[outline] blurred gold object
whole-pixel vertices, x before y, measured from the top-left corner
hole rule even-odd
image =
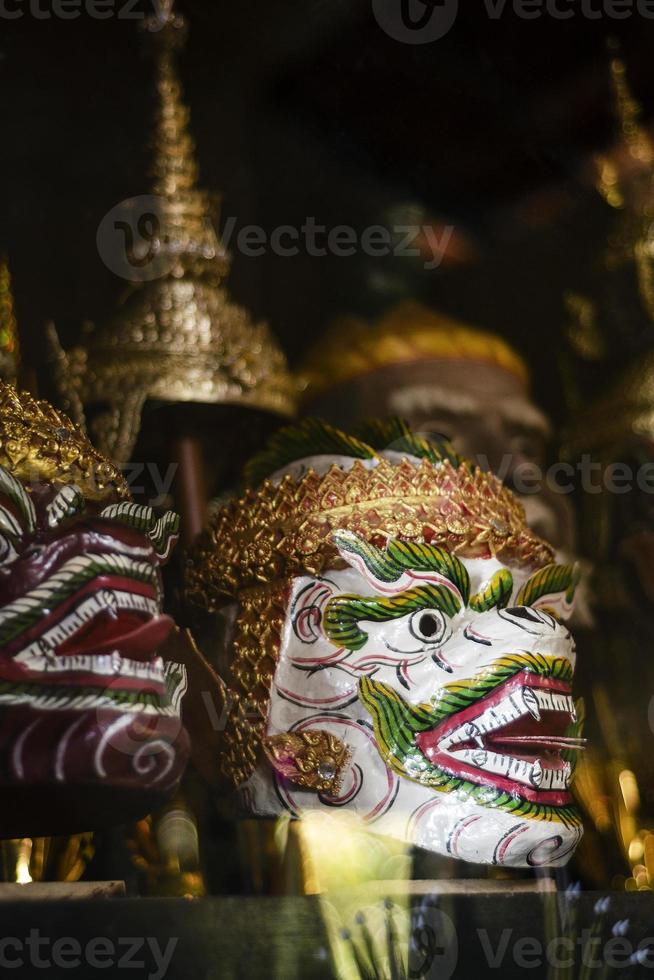
[[[94,854],[93,833],[86,833],[69,837],[39,838],[29,838],[0,841],[1,880],[8,883],[27,884],[31,882],[57,881],[62,882],[77,882],[81,877]]]
[[[140,821],[135,827],[128,842],[134,864],[144,877],[144,893],[149,896],[195,898],[206,895],[206,888],[200,862],[200,850],[198,828],[195,816],[184,799],[179,797],[163,810]]]
[[[16,384],[18,376],[19,362],[19,341],[18,328],[15,315],[10,272],[6,257],[0,257],[0,379],[11,384]]]
[[[462,323],[441,313],[432,310],[415,301],[404,301],[373,324],[357,317],[343,317],[332,324],[322,340],[313,347],[300,371],[299,381],[304,403],[309,403],[317,396],[345,382],[386,367],[432,360],[479,360],[503,368],[518,378],[525,386],[528,382],[528,369],[521,357],[499,336]]]
[[[225,286],[230,262],[216,235],[212,222],[215,210],[209,194],[198,188],[194,144],[188,129],[189,113],[184,103],[176,69],[176,51],[184,37],[185,25],[168,4],[162,6],[152,30],[152,44],[157,46],[156,84],[158,99],[153,142],[152,191],[157,231],[153,245],[163,273],[152,281],[135,283],[114,320],[90,332],[84,345],[65,353],[52,326],[48,330],[60,395],[82,425],[88,415],[95,442],[119,464],[127,461],[139,435],[142,410],[147,399],[168,403],[239,404],[290,417],[295,409],[295,385],[288,372],[286,360],[265,323],[254,323],[247,310],[233,302]]]

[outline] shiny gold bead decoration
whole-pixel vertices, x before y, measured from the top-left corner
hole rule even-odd
[[[267,479],[258,490],[250,490],[215,514],[190,557],[186,585],[190,602],[214,611],[230,597],[243,596],[243,590],[269,585],[303,574],[319,575],[329,568],[344,567],[331,536],[336,529],[354,531],[380,547],[390,538],[438,544],[467,557],[496,557],[534,570],[553,561],[553,548],[527,528],[523,506],[495,476],[463,463],[457,468],[448,460],[437,465],[423,459],[418,465],[405,459],[397,466],[383,458],[375,468],[367,469],[358,459],[348,472],[335,465],[322,477],[310,470],[298,481],[287,474],[278,485]]]
[[[27,392],[18,392],[15,387],[0,382],[0,463],[25,484],[33,482],[61,485],[74,483],[79,486],[86,498],[100,501],[114,496],[129,497],[129,491],[122,473],[93,447],[82,430],[65,415],[54,408],[47,402],[35,399]]]
[[[231,701],[229,724],[224,733],[224,750],[220,758],[221,773],[231,784],[238,785],[246,781],[253,773],[264,733],[270,699],[270,690],[281,644],[281,639],[290,592],[290,582],[283,582],[272,588],[245,593],[240,598],[240,607],[235,626],[229,682]]]

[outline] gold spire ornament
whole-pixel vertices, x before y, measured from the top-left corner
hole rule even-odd
[[[233,302],[225,286],[230,261],[218,240],[212,222],[215,209],[209,194],[198,187],[194,144],[189,132],[189,111],[184,104],[176,69],[176,54],[185,37],[185,24],[169,3],[162,6],[152,25],[152,43],[157,48],[156,81],[158,104],[153,133],[152,196],[145,216],[151,235],[147,269],[143,257],[134,257],[135,274],[145,281],[136,281],[114,319],[97,329],[92,329],[84,345],[64,354],[52,328],[49,333],[61,395],[82,424],[87,418],[95,443],[120,465],[128,461],[139,433],[143,408],[147,400],[169,403],[238,404],[290,417],[294,411],[295,389],[284,356],[265,323],[254,323],[247,310]]]
[[[10,272],[6,257],[0,257],[0,379],[6,383],[15,384],[18,376],[19,358],[19,350],[18,329],[15,315]]]
[[[630,90],[624,61],[618,56],[616,44],[612,43],[609,69],[618,141],[617,157],[601,156],[597,159],[598,169],[597,189],[612,208],[622,209],[634,199],[634,190],[643,189],[651,194],[651,180],[654,163],[654,147],[651,138],[641,122],[641,107]]]
[[[613,446],[634,437],[654,437],[654,352],[645,335],[654,322],[654,142],[642,121],[642,109],[630,90],[624,61],[619,57],[617,42],[611,42],[610,69],[617,145],[612,154],[598,157],[597,189],[604,199],[619,215],[604,251],[603,270],[610,294],[597,302],[575,294],[567,295],[567,308],[570,315],[568,338],[575,353],[584,360],[601,360],[637,331],[643,333],[637,345],[638,355],[612,386],[580,414],[566,434],[566,451],[569,456],[592,449],[610,453]]]

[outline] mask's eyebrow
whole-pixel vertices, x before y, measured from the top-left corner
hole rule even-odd
[[[6,532],[16,537],[20,537],[25,533],[33,532],[36,527],[36,514],[31,498],[21,483],[4,467],[0,465],[0,493],[6,496],[18,511],[24,523],[21,525],[10,511],[3,507],[1,521]]]
[[[163,560],[167,558],[173,545],[179,534],[180,517],[175,513],[169,510],[158,520],[153,509],[148,506],[125,501],[120,503],[110,505],[103,510],[100,516],[106,519],[116,521],[141,532],[149,538],[158,556]]]
[[[394,620],[421,609],[437,609],[451,618],[461,610],[461,603],[449,588],[434,584],[426,584],[406,591],[394,596],[362,596],[355,594],[345,594],[333,597],[326,606],[323,616],[323,629],[333,644],[353,650],[360,650],[365,644],[369,635],[358,626],[361,621],[374,622],[385,622]]]
[[[477,612],[484,612],[496,608],[502,609],[508,604],[513,590],[513,575],[508,569],[499,569],[479,592],[472,596],[470,600],[470,608]]]
[[[417,573],[420,577],[439,576],[451,584],[466,605],[469,600],[470,582],[468,572],[460,559],[444,548],[430,544],[389,539],[384,549],[377,547],[355,532],[344,530],[333,531],[333,540],[342,557],[351,564],[380,583],[391,583],[400,582],[404,574]]]
[[[521,588],[516,598],[515,604],[530,606],[544,596],[565,593],[566,602],[572,603],[581,575],[579,565],[567,564],[551,564],[542,568],[528,579]]]

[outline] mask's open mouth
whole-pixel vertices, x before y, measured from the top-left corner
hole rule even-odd
[[[567,681],[521,671],[474,704],[450,717],[432,730],[416,734],[416,744],[429,761],[456,776],[494,787],[534,802],[563,807],[571,802],[569,790],[573,767],[563,754],[583,749],[585,740],[566,733],[577,720],[570,685]]]
[[[0,702],[28,696],[43,706],[74,706],[82,693],[86,705],[97,695],[103,702],[116,701],[117,706],[130,705],[134,711],[140,704],[165,708],[168,701],[165,667],[155,650],[167,639],[174,621],[162,614],[158,570],[153,562],[114,552],[82,555],[70,559],[40,585],[0,610],[0,644],[10,656],[0,662]]]
[[[463,794],[482,805],[497,808],[532,819],[557,820],[571,825],[580,822],[569,790],[577,753],[586,743],[579,735],[583,719],[577,720],[571,693],[572,666],[568,658],[523,653],[507,654],[481,670],[475,676],[443,686],[432,704],[410,704],[393,688],[369,678],[360,679],[359,697],[372,716],[376,741],[383,759],[399,773],[441,792]]]

